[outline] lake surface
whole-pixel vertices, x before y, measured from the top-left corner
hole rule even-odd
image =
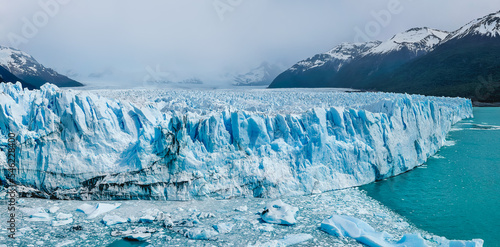
[[[500,246],[500,108],[474,108],[474,119],[465,120],[455,125],[447,140],[453,144],[444,147],[424,165],[414,170],[396,177],[361,187],[372,197],[406,218],[416,226],[429,232],[452,239],[467,239],[480,238],[485,240],[485,246]]]

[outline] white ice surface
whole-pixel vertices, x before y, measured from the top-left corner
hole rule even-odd
[[[22,90],[19,84],[0,84],[0,144],[6,144],[8,130],[17,133],[21,147],[19,155],[20,170],[15,182],[25,186],[26,190],[46,197],[89,199],[138,199],[185,200],[200,198],[232,198],[240,196],[273,197],[310,194],[361,185],[400,174],[421,165],[441,147],[452,125],[458,121],[472,116],[472,105],[469,100],[458,98],[443,98],[383,93],[343,93],[330,90],[163,90],[82,91],[62,90],[48,83],[39,91]],[[0,179],[5,181],[7,170],[1,169]],[[0,151],[0,161],[5,160],[5,154]]]

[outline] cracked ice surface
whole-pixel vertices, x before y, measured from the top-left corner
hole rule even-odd
[[[321,222],[332,215],[343,215],[355,217],[372,226],[376,231],[389,233],[392,237],[389,241],[396,241],[402,238],[404,234],[420,234],[429,246],[439,246],[444,240],[439,237],[413,227],[405,219],[391,211],[356,188],[313,195],[283,198],[283,202],[299,208],[296,224],[289,226],[264,223],[259,215],[273,199],[245,198],[227,200],[181,201],[116,201],[122,205],[108,213],[89,220],[86,214],[76,210],[85,202],[79,201],[60,201],[26,198],[20,201],[18,206],[24,208],[33,208],[37,210],[24,210],[17,215],[17,241],[7,240],[5,226],[7,219],[7,214],[0,214],[0,242],[12,246],[26,246],[30,244],[37,246],[53,246],[63,243],[69,243],[68,246],[106,246],[114,242],[125,241],[121,239],[132,233],[141,238],[148,236],[141,246],[284,246],[278,244],[304,241],[295,246],[363,246],[352,238],[341,238],[328,234],[320,229]],[[67,225],[52,226],[50,222],[37,222],[27,221],[29,215],[23,212],[32,213],[41,211],[47,212],[53,205],[60,208],[56,214],[48,213],[53,219],[59,213],[72,214],[73,222]],[[213,236],[212,240],[197,240],[189,239],[189,234],[182,234],[189,231],[196,232],[214,232],[213,226],[230,223],[233,227],[229,233],[220,233]],[[136,221],[107,226],[101,221],[108,215],[114,215],[121,218],[141,218],[145,213],[155,215],[155,221],[143,223]],[[234,210],[241,205],[249,208],[244,212]]]
[[[458,98],[442,98],[383,93],[345,93],[328,90],[159,90],[84,91],[62,90],[48,83],[36,91],[22,90],[20,84],[0,84],[0,163],[6,167],[7,132],[12,131],[18,135],[19,174],[12,182],[6,179],[6,169],[0,169],[0,181],[18,184],[22,195],[35,195],[43,197],[85,199],[139,199],[184,200],[207,198],[231,198],[243,196],[274,197],[310,194],[361,185],[402,173],[422,164],[444,144],[446,135],[456,121],[472,116],[472,106],[470,100]]]

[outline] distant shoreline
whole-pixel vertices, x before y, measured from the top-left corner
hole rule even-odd
[[[473,106],[476,107],[500,107],[500,102],[487,103],[483,102],[473,102]]]

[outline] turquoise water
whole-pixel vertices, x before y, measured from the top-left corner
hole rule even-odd
[[[419,228],[450,239],[467,239],[480,238],[485,240],[485,246],[500,246],[500,108],[474,108],[474,119],[465,120],[455,125],[447,140],[456,144],[444,147],[422,167],[396,177],[361,187],[370,196],[384,204],[406,218]]]

